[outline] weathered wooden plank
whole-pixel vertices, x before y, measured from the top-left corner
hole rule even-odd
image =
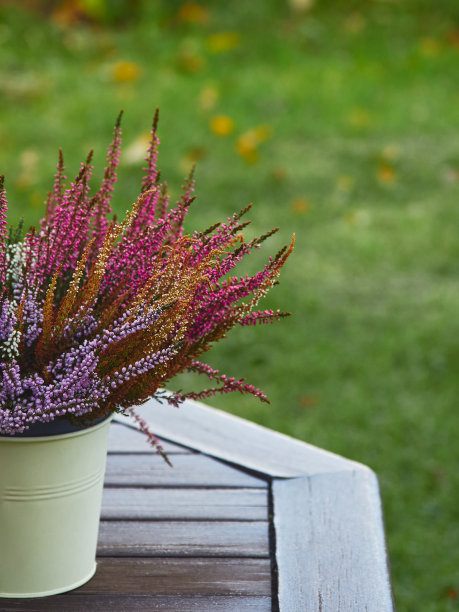
[[[162,426],[151,426],[159,434],[207,453],[270,476],[311,476],[273,482],[280,607],[281,612],[295,612],[302,610],[317,612],[355,611],[386,612],[393,610],[385,552],[380,502],[376,479],[368,469],[358,464],[191,401],[191,412],[184,420],[183,412],[188,403],[178,411],[168,410]],[[133,558],[152,555],[150,561],[167,560],[178,556],[193,564],[196,556],[214,563],[234,557],[235,563],[256,558],[269,562],[268,528],[266,522],[174,521],[126,521],[110,520],[101,522],[100,539],[101,564],[108,555],[120,555],[119,562],[128,561],[123,574],[133,580],[137,574],[128,568]],[[150,595],[130,591],[113,595],[107,583],[107,591],[88,594],[78,591],[62,596],[30,601],[0,600],[1,610],[76,610],[156,610],[209,612],[219,611],[271,610],[270,596],[179,594],[169,593]],[[173,487],[175,478],[179,487],[201,486],[216,487],[266,487],[265,482],[255,479],[244,486],[228,477],[231,484],[202,484],[207,468],[199,474],[199,463],[180,455],[171,456],[178,467],[171,470],[148,451],[136,451],[138,462],[129,463],[130,457],[113,455],[115,463],[109,469],[108,481],[111,487],[119,477],[121,487],[132,487],[136,481],[116,463],[120,458],[123,465],[140,469],[140,486],[160,487]],[[155,404],[155,414],[161,417],[162,407]],[[169,473],[165,481],[159,472]],[[148,578],[140,572],[142,581],[148,582]]]
[[[150,489],[125,487],[119,488],[104,488],[101,519],[160,519],[183,520],[268,520],[268,494],[266,489],[188,489],[156,488]]]
[[[362,465],[282,434],[195,401],[188,400],[177,410],[170,410],[169,406],[160,404],[154,400],[150,400],[135,410],[148,421],[152,429],[158,436],[247,468],[274,477],[294,477],[321,473],[340,472],[357,468],[366,469]],[[119,419],[130,423],[129,418],[119,415]]]
[[[92,594],[109,593],[113,595],[117,594],[144,595],[150,594],[159,595],[220,595],[271,596],[270,559],[219,559],[197,558],[190,559],[164,558],[99,558],[96,576],[79,590],[83,593]]]
[[[376,477],[368,470],[357,470],[353,472],[327,474],[288,480],[273,480],[274,523],[276,538],[276,556],[279,573],[279,603],[281,612],[295,612],[302,609],[312,612],[393,612],[393,604],[382,523],[380,499]]]
[[[117,423],[115,419],[110,425],[109,438],[109,452],[151,453],[156,453],[155,449],[146,441],[146,436],[134,428],[126,424]],[[188,454],[194,452],[189,449],[166,441],[160,440],[161,445],[167,454]]]
[[[171,458],[173,468],[169,467],[159,455],[121,455],[113,454],[108,456],[105,480],[106,485],[144,486],[203,487],[209,486],[220,487],[268,487],[266,482],[232,467],[200,454],[184,455],[176,455]]]
[[[209,596],[157,596],[118,595],[113,597],[109,594],[87,595],[75,591],[69,594],[51,597],[40,600],[2,600],[6,606],[1,608],[2,612],[80,612],[84,611],[97,612],[118,612],[143,611],[166,612],[225,612],[271,612],[271,597]]]
[[[209,522],[197,521],[192,522],[178,521],[101,521],[99,533],[98,556],[131,556],[228,557],[240,557],[269,558],[268,522],[250,522],[214,521]]]

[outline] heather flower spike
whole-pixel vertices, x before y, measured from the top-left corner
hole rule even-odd
[[[242,220],[250,205],[227,220],[190,235],[184,228],[187,212],[194,199],[194,171],[185,182],[181,198],[170,207],[166,182],[162,182],[157,165],[159,143],[156,111],[139,196],[121,222],[109,217],[121,146],[121,113],[116,123],[113,140],[107,151],[105,172],[100,187],[91,193],[91,152],[74,181],[67,185],[63,155],[60,150],[54,184],[46,202],[46,212],[38,230],[32,228],[23,238],[22,227],[8,231],[6,219],[7,202],[3,176],[0,181],[0,434],[12,435],[21,433],[37,422],[50,422],[63,416],[84,427],[114,412],[129,412],[154,446],[158,443],[145,422],[135,412],[134,407],[152,397],[178,405],[187,398],[199,399],[235,391],[267,400],[263,392],[244,381],[221,374],[199,359],[235,325],[247,326],[277,322],[290,313],[256,309],[258,302],[274,284],[293,247],[294,239],[252,276],[230,276],[240,261],[278,230],[274,229],[246,243],[242,232],[248,223]],[[205,376],[215,384],[199,392],[166,393],[163,389],[176,374],[187,371]]]
[[[4,177],[2,174],[0,177],[0,286],[3,287],[6,280],[7,257],[6,252],[7,224],[7,207],[6,192],[4,186]]]

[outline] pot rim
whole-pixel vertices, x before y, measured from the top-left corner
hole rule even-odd
[[[98,424],[88,427],[86,427],[76,431],[53,435],[45,436],[31,436],[27,437],[4,435],[0,435],[0,443],[4,442],[11,443],[29,443],[46,442],[85,435],[100,429],[109,424],[116,414],[112,413]]]

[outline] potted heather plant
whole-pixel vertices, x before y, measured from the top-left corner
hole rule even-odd
[[[2,553],[0,560],[0,597],[35,597],[62,592],[80,586],[93,575],[110,416],[117,412],[133,416],[149,441],[162,452],[154,436],[134,408],[152,396],[177,406],[187,397],[197,399],[234,391],[251,394],[266,402],[266,396],[250,384],[219,373],[201,361],[202,355],[236,325],[247,326],[279,320],[289,313],[257,309],[258,302],[274,284],[293,247],[293,242],[279,251],[254,276],[231,276],[236,264],[277,230],[246,242],[242,232],[248,222],[242,219],[249,207],[204,231],[185,234],[184,221],[193,198],[193,172],[185,183],[181,198],[172,206],[157,167],[158,144],[156,112],[140,195],[121,222],[108,218],[121,145],[120,114],[108,152],[104,177],[98,190],[90,193],[91,153],[71,185],[66,185],[63,156],[60,152],[54,185],[46,201],[46,213],[39,226],[23,236],[21,228],[7,230],[7,201],[2,177],[0,187],[0,530]],[[207,376],[214,383],[200,392],[165,392],[166,383],[183,370]]]

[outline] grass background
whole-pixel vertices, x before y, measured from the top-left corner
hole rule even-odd
[[[55,167],[58,147],[63,147],[70,177],[74,175],[90,147],[95,147],[96,178],[102,175],[105,151],[118,110],[124,108],[125,149],[113,208],[121,214],[138,195],[145,141],[155,106],[160,106],[161,168],[175,195],[190,165],[197,160],[197,200],[190,215],[189,230],[207,226],[254,201],[248,237],[279,225],[282,229],[248,267],[253,270],[296,232],[296,250],[266,305],[294,312],[291,318],[273,326],[236,330],[209,355],[209,363],[234,376],[244,376],[267,392],[273,404],[268,407],[244,396],[217,398],[212,404],[371,466],[380,478],[396,603],[399,612],[458,610],[459,572],[459,420],[457,416],[459,349],[459,138],[459,7],[455,2],[422,0],[310,1],[306,0],[216,3],[92,1],[62,2],[28,1],[0,5],[0,169],[6,176],[12,222],[25,215],[26,225],[38,222]],[[177,383],[186,388],[194,383],[185,377]]]

